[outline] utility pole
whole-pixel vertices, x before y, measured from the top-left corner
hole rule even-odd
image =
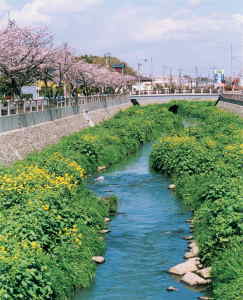
[[[110,60],[111,54],[112,53],[108,52],[104,54],[106,67],[109,67],[110,65]]]
[[[179,88],[181,88],[182,84],[181,78],[182,80],[181,76],[182,78],[182,69],[180,69],[182,68],[178,69],[178,74],[179,84]]]
[[[171,66],[170,71],[170,88],[172,88],[173,80],[173,70]]]
[[[198,68],[199,67],[195,66],[195,77],[196,89],[198,86]]]
[[[230,72],[231,82],[233,78],[233,47],[231,43],[230,46]]]
[[[141,93],[141,71],[140,70],[142,66],[142,63],[138,63],[138,69],[139,83],[139,96]]]

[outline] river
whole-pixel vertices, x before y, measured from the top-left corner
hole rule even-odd
[[[187,245],[182,237],[189,234],[189,228],[185,221],[191,215],[183,207],[172,191],[168,190],[169,178],[155,172],[149,168],[149,157],[151,150],[151,145],[145,145],[135,156],[103,174],[105,179],[102,183],[93,181],[88,185],[97,195],[104,196],[115,193],[119,199],[118,215],[114,217],[110,225],[111,232],[107,235],[107,250],[105,255],[106,263],[97,267],[96,279],[90,288],[79,291],[74,299],[79,300],[155,300],[159,299],[178,300],[186,300],[195,299],[203,294],[198,291],[190,289],[183,284],[179,280],[167,273],[168,268],[182,261]],[[179,289],[175,292],[169,292],[165,290],[170,285]]]

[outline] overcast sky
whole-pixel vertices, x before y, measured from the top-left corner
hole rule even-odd
[[[57,43],[67,42],[79,52],[100,55],[109,52],[113,55],[125,60],[135,68],[138,62],[143,62],[144,72],[157,74],[168,73],[172,67],[174,73],[178,73],[178,69],[182,69],[184,74],[194,73],[196,65],[201,74],[208,74],[212,68],[223,68],[230,73],[230,44],[233,48],[233,72],[238,73],[240,69],[241,53],[240,40],[243,33],[243,0],[237,0],[111,0],[0,0],[1,27],[6,24],[7,12],[10,11],[10,16],[16,20],[19,25],[26,25],[47,24],[55,36]],[[145,57],[149,62],[144,62]]]

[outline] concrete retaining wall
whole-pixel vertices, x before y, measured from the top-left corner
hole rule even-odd
[[[88,118],[95,124],[96,124],[110,118],[118,112],[131,106],[130,102],[126,103],[104,109],[99,109],[89,112],[88,116],[83,114],[78,114],[64,118],[55,120],[24,128],[22,128],[6,132],[0,134],[0,164],[7,165],[14,161],[23,159],[27,154],[33,151],[39,151],[48,145],[57,143],[60,138],[71,134],[89,126]]]
[[[6,116],[0,116],[0,133],[31,126],[46,122],[64,118],[70,116],[82,113],[85,110],[91,111],[99,109],[104,109],[122,104],[129,103],[128,95],[111,95],[109,96],[93,96],[78,98],[78,105],[71,105],[69,101],[65,106],[63,102],[63,107],[59,107],[43,109],[43,111],[33,112],[13,114]]]
[[[226,111],[232,112],[239,115],[239,116],[243,116],[243,95],[241,94],[232,94],[226,93],[228,94],[223,94],[219,97],[219,101],[217,106],[223,110]]]
[[[243,106],[236,104],[226,102],[222,101],[220,101],[217,106],[218,107],[224,110],[225,111],[233,112],[234,113],[242,117],[243,117]]]
[[[130,101],[126,100],[126,104],[124,99],[120,101],[124,102],[118,105],[114,103],[112,106],[107,107],[89,111],[88,115],[83,113],[79,113],[71,116],[42,123],[27,127],[17,129],[6,132],[0,133],[0,164],[7,165],[17,160],[24,159],[27,154],[33,151],[39,151],[48,145],[57,143],[60,138],[81,130],[87,127],[92,123],[96,124],[112,117],[118,112],[127,108],[132,105]],[[145,105],[157,103],[165,103],[170,101],[173,99],[164,99],[152,98],[148,100],[139,100],[141,105]],[[189,100],[195,100],[194,98]]]

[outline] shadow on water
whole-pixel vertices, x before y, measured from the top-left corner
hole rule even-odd
[[[149,167],[149,156],[151,149],[151,145],[145,145],[141,151],[131,159],[104,173],[105,180],[101,182],[90,182],[88,187],[99,195],[104,196],[113,193],[119,197],[119,212],[110,225],[111,232],[107,237],[106,263],[97,268],[96,280],[90,288],[79,291],[74,299],[79,300],[114,300],[118,299],[129,300],[154,300],[158,299],[183,300],[195,299],[203,293],[199,291],[191,290],[167,273],[169,267],[178,263],[182,260],[186,247],[186,242],[181,238],[190,232],[185,220],[190,217],[190,213],[184,209],[173,193],[168,190],[169,178],[153,172]],[[165,290],[170,285],[177,287],[179,291],[170,293]]]

